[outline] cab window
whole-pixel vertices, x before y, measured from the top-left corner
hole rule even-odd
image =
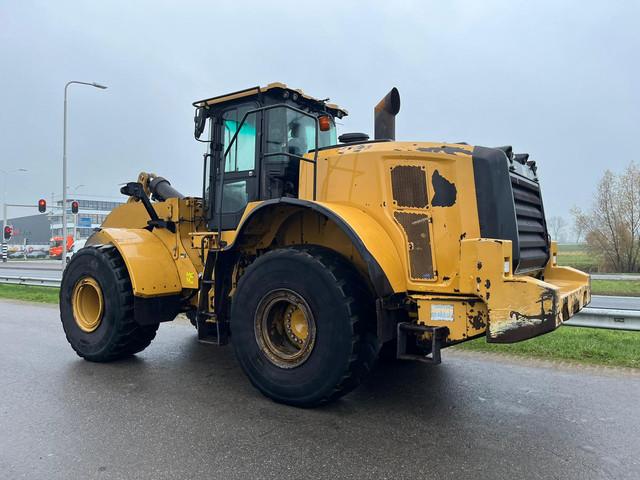
[[[234,137],[237,134],[235,141],[229,150],[225,159],[225,172],[233,172],[255,170],[256,141],[256,131],[257,113],[250,113],[241,125],[240,125],[246,113],[254,107],[246,106],[226,111],[223,115],[223,152],[226,152]]]

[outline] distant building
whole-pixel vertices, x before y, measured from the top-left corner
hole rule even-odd
[[[67,217],[67,227],[68,235],[73,235],[75,225],[76,230],[76,238],[81,239],[88,238],[103,222],[107,215],[115,208],[124,203],[112,200],[81,195],[68,200]],[[49,215],[50,227],[50,237],[62,236],[62,200],[57,200],[55,207]],[[79,201],[79,211],[77,215],[71,214],[71,200]]]
[[[51,237],[50,230],[50,224],[48,216],[44,214],[38,214],[10,219],[6,222],[13,227],[12,239],[7,243],[10,245],[44,245],[48,245]]]
[[[46,213],[8,219],[7,224],[13,226],[14,232],[12,238],[7,244],[12,245],[28,245],[43,244],[48,245],[52,237],[62,237],[62,200],[57,200],[53,206],[49,204]],[[68,235],[74,235],[74,226],[76,226],[76,239],[86,239],[101,225],[108,214],[115,208],[124,203],[113,200],[82,195],[78,195],[68,200],[67,221]],[[71,213],[71,200],[79,201],[79,211],[77,215]]]

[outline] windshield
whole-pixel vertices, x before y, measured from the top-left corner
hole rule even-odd
[[[287,152],[301,156],[310,151],[316,149],[315,141],[316,125],[316,121],[310,117],[304,115],[293,110],[286,109],[287,133]],[[326,131],[318,130],[318,148],[337,144],[337,137],[335,124],[332,117],[330,119],[330,129]]]
[[[316,128],[317,122],[315,118],[289,108],[282,107],[267,111],[267,136],[266,141],[267,153],[284,152],[298,156],[302,156],[315,149],[337,144],[337,135],[334,121],[330,118],[330,128],[325,132],[318,130],[318,143],[316,147]]]

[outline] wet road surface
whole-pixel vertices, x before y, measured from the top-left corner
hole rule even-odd
[[[512,360],[506,358],[445,350],[440,367],[413,363],[380,366],[357,391],[328,407],[312,410],[297,409],[273,403],[254,390],[239,369],[230,346],[220,348],[198,344],[192,327],[184,323],[163,324],[153,345],[137,357],[110,364],[92,364],[77,357],[65,341],[56,308],[0,300],[0,479],[66,479],[325,478],[552,479],[640,479],[640,374],[627,370],[601,369]]]

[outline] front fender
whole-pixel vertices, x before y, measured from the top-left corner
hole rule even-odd
[[[125,262],[131,281],[134,295],[138,297],[152,297],[176,294],[182,292],[182,285],[176,264],[171,253],[164,244],[154,233],[142,228],[137,229],[121,228],[104,228],[92,236],[88,244],[113,244],[117,249]]]

